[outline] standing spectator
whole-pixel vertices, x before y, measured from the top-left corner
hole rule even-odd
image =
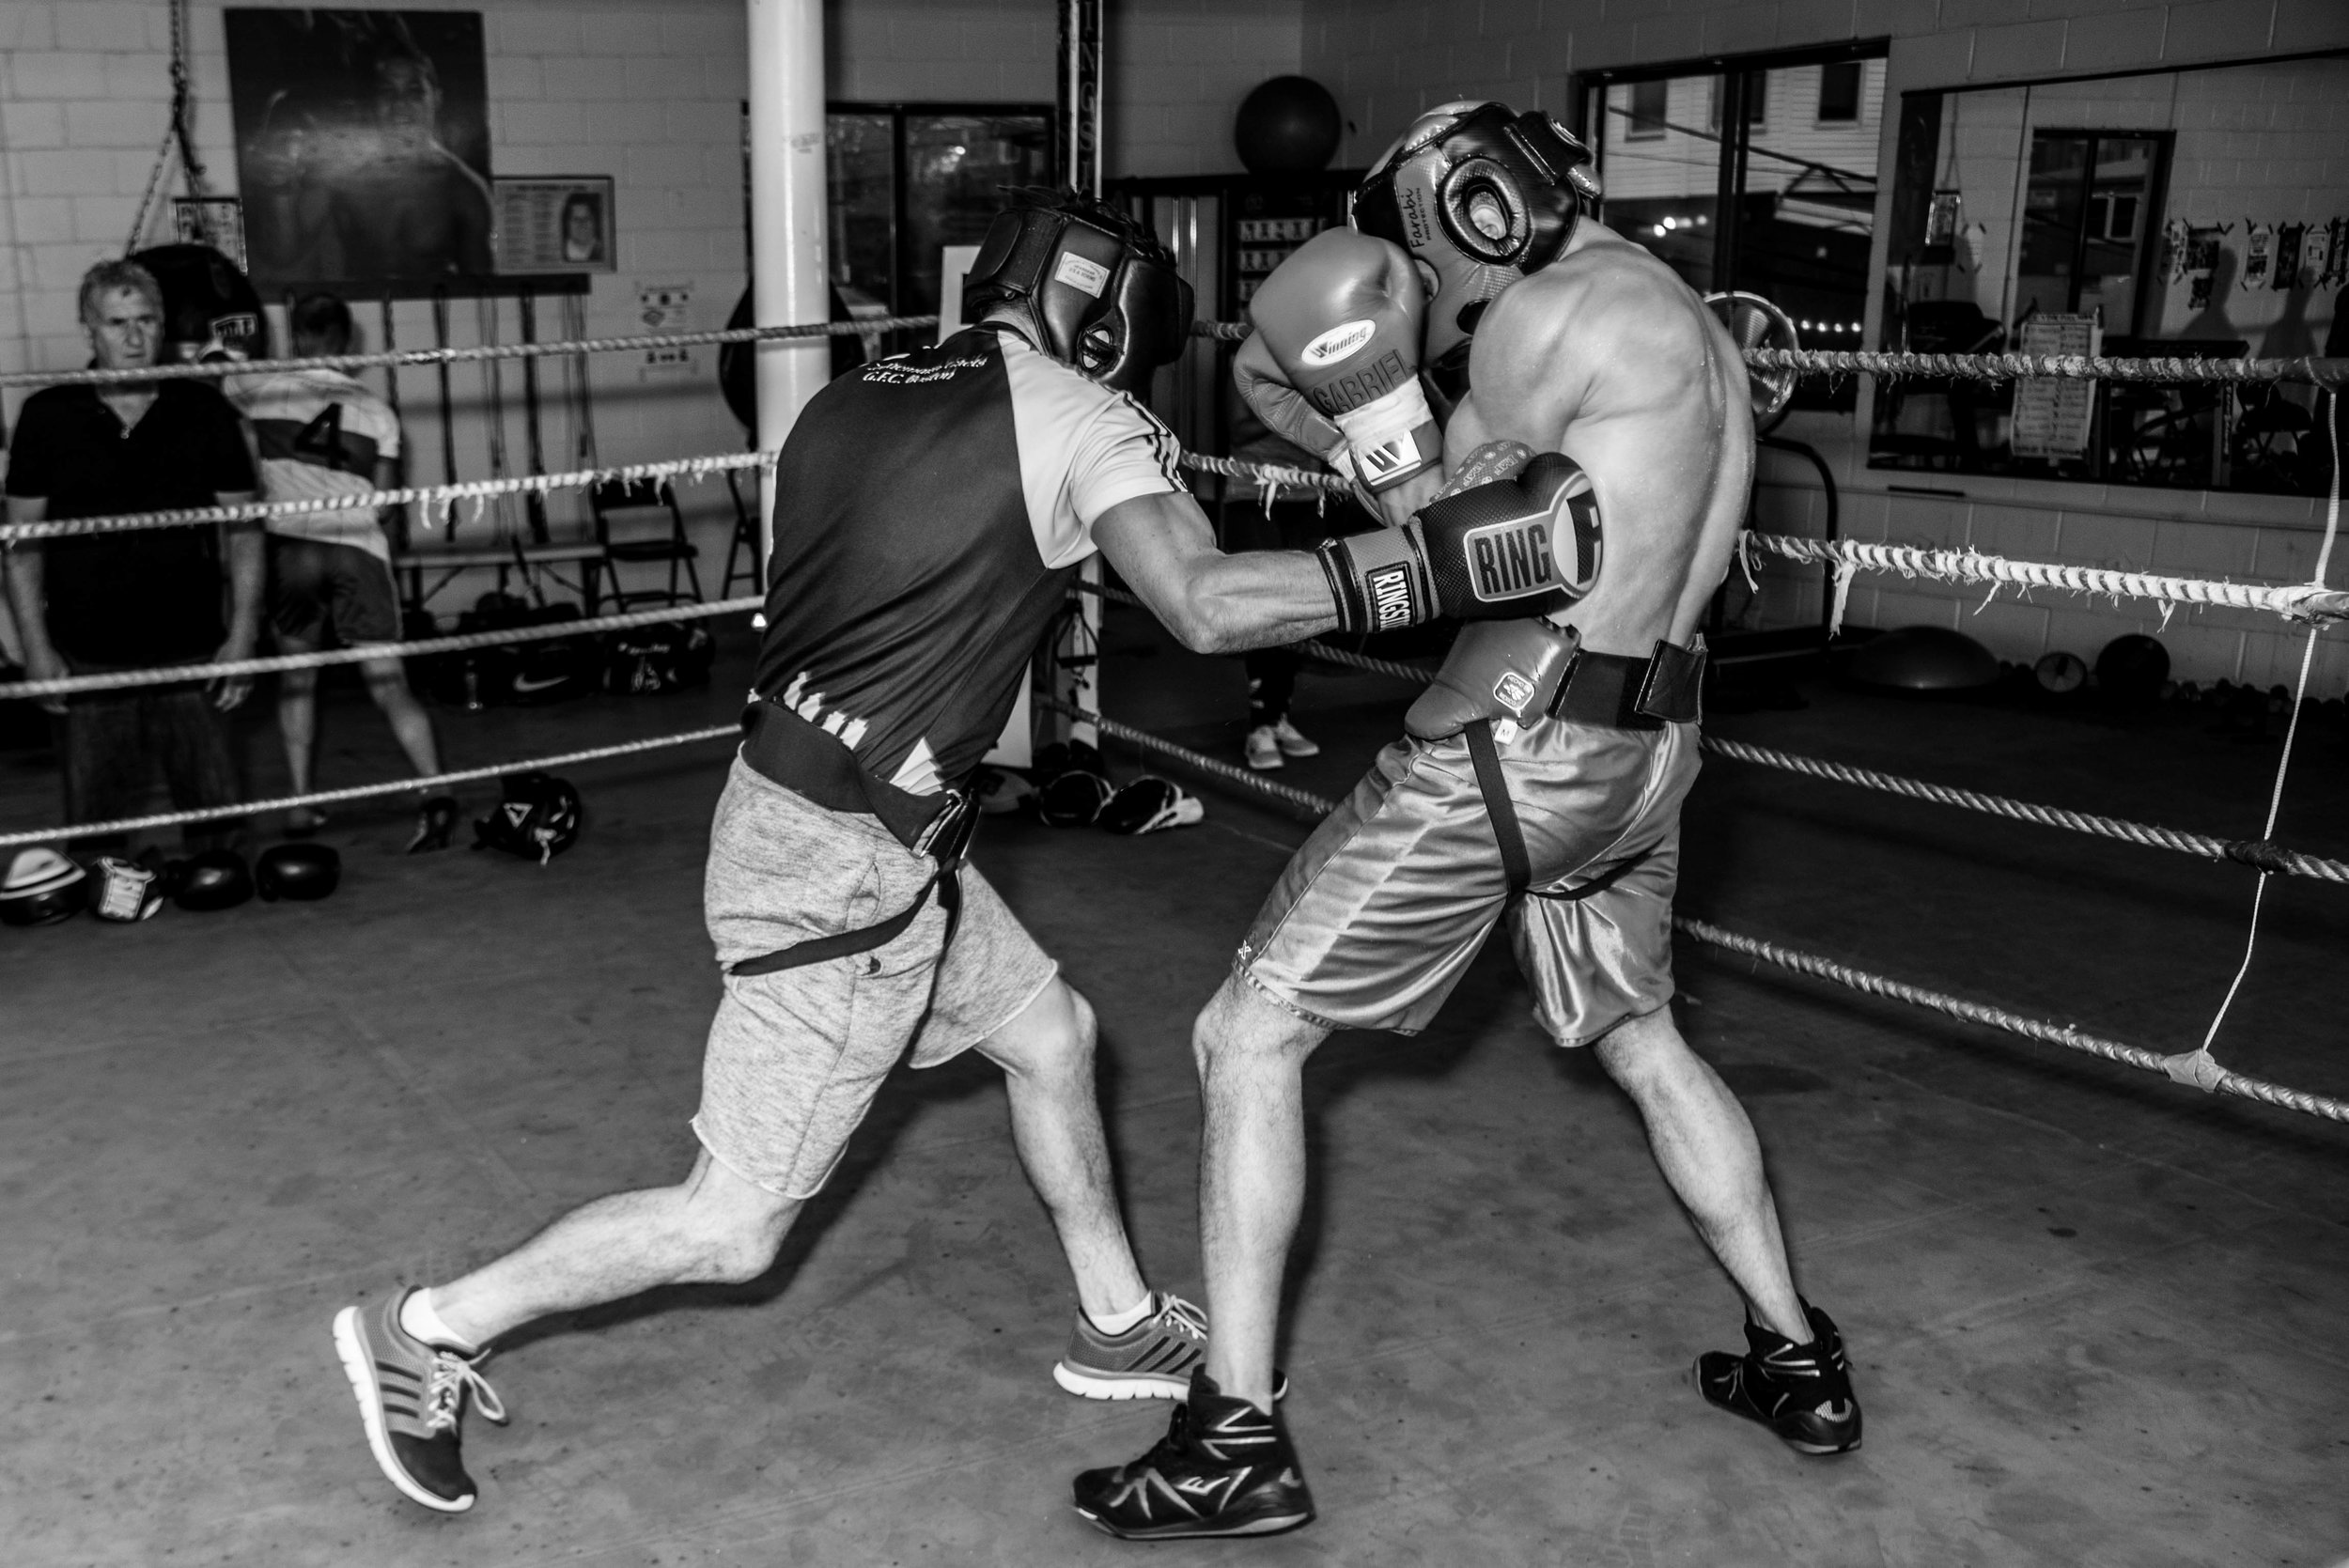
[[[1225,481],[1241,488],[1238,499],[1220,509],[1226,536],[1221,542],[1224,551],[1271,550],[1312,551],[1325,539],[1376,526],[1352,501],[1312,487],[1286,484],[1273,485],[1268,494],[1250,491],[1247,481]],[[1258,771],[1281,768],[1287,757],[1315,756],[1321,748],[1296,727],[1289,710],[1302,657],[1294,646],[1267,646],[1242,655],[1248,679],[1249,718],[1243,751],[1248,767]],[[1330,472],[1319,458],[1268,429],[1242,399],[1235,399],[1229,455],[1241,460],[1319,473]]]
[[[8,586],[30,678],[239,660],[255,655],[265,569],[258,528],[242,521],[13,541],[8,552]],[[254,501],[255,473],[237,414],[211,385],[194,380],[133,381],[44,388],[24,402],[11,445],[6,489],[8,520],[22,523],[171,508],[245,505]],[[138,814],[154,768],[161,767],[177,810],[233,804],[240,793],[221,715],[243,702],[252,681],[243,675],[45,698],[40,705],[63,718],[65,814],[70,824]],[[135,263],[111,260],[89,269],[79,289],[81,318],[99,368],[134,370],[154,365],[163,329],[163,296],[154,276]],[[220,821],[187,826],[191,847],[222,841],[229,826]]]
[[[383,399],[341,371],[312,369],[239,377],[226,389],[254,429],[265,494],[269,500],[322,499],[392,487],[399,478],[400,431],[397,417]],[[316,651],[334,642],[353,648],[396,645],[400,639],[399,612],[386,533],[375,509],[349,507],[272,515],[267,519],[270,614],[278,649],[287,655]],[[411,691],[396,653],[361,664],[368,691],[419,777],[441,771],[431,721]],[[280,675],[278,718],[295,793],[313,789],[317,727],[317,670],[301,668]],[[350,352],[354,325],[346,302],[330,292],[314,292],[297,301],[288,312],[292,352],[297,358]],[[419,827],[410,851],[445,847],[456,803],[441,796],[422,801]],[[297,833],[313,831],[326,820],[322,813],[300,806],[288,813],[288,829]]]

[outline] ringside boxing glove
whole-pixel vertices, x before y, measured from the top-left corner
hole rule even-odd
[[[1492,443],[1471,455],[1444,492],[1400,526],[1329,540],[1317,550],[1336,603],[1341,631],[1377,631],[1403,628],[1447,615],[1469,621],[1531,617],[1565,610],[1588,594],[1600,569],[1603,541],[1595,491],[1582,467],[1562,453],[1546,453],[1523,460],[1521,444]],[[1497,468],[1508,471],[1501,477],[1485,477]]]
[[[1268,427],[1326,458],[1333,458],[1332,426],[1351,461],[1351,474],[1374,493],[1385,491],[1439,463],[1442,440],[1418,375],[1425,293],[1407,252],[1389,241],[1341,227],[1317,234],[1284,259],[1252,295],[1248,311],[1256,332],[1234,363],[1238,388]],[[1300,396],[1309,408],[1300,411],[1291,405]]]

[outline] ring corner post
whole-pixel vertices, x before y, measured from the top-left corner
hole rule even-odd
[[[824,33],[822,0],[748,0],[753,284],[756,326],[826,321],[829,318]],[[825,382],[830,365],[829,338],[817,336],[759,342],[755,353],[759,448],[779,451],[801,410]],[[761,560],[771,559],[776,474],[760,471]]]

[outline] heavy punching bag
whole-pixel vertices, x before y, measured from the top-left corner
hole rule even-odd
[[[721,345],[717,365],[722,393],[731,411],[749,432],[756,432],[755,342],[741,342]],[[834,377],[863,363],[863,339],[853,334],[841,334],[831,337],[831,374]],[[726,325],[728,331],[755,326],[753,292],[746,287]],[[828,287],[830,321],[844,322],[853,319],[837,287]]]
[[[246,276],[221,251],[196,243],[174,243],[143,250],[129,257],[157,277],[164,301],[164,361],[196,362],[216,359],[260,359],[269,357],[268,328],[258,296]]]

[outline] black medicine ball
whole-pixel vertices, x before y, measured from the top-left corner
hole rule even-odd
[[[2170,658],[2162,644],[2153,637],[2141,634],[2125,634],[2111,640],[2098,655],[2095,669],[2098,689],[2111,705],[2133,707],[2149,706],[2157,701],[2170,668]]]
[[[281,897],[296,901],[313,901],[330,896],[339,883],[340,864],[338,853],[329,846],[313,843],[291,843],[275,846],[262,854],[255,867],[255,879],[260,898],[272,902]]]
[[[1311,174],[1327,168],[1340,143],[1344,123],[1336,101],[1326,87],[1309,77],[1286,74],[1265,81],[1248,94],[1236,116],[1234,145],[1245,167],[1253,174]]]

